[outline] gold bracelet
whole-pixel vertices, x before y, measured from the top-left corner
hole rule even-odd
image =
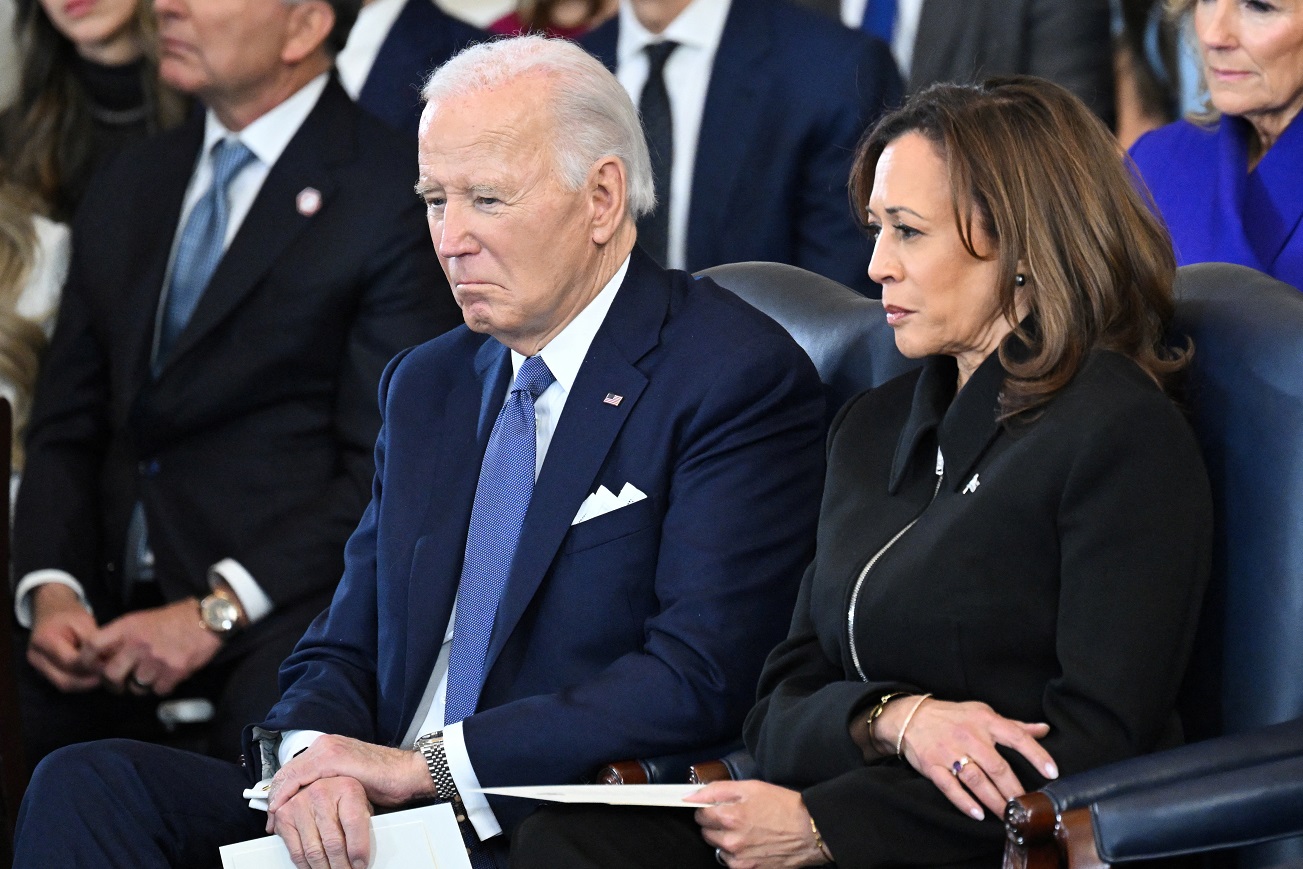
[[[908,714],[901,728],[896,745],[896,753],[899,758],[904,758],[903,751],[904,738],[908,727],[918,710],[925,701],[933,696],[931,693],[922,695]]]
[[[877,720],[883,713],[888,703],[895,699],[903,696],[907,696],[907,692],[892,692],[882,696],[875,706],[870,711],[866,720],[868,727],[868,739],[870,746],[874,746],[875,738],[874,728]]]
[[[812,816],[810,816],[810,826],[817,848],[821,854],[828,863],[833,863],[835,862],[829,850],[824,842]]]

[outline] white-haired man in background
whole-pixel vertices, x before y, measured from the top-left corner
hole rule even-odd
[[[53,754],[34,776],[18,834],[16,865],[201,866],[215,864],[217,845],[274,830],[300,867],[363,867],[369,857],[368,819],[375,809],[436,800],[454,803],[475,866],[506,865],[506,839],[532,805],[485,799],[478,787],[582,781],[611,759],[711,749],[737,736],[765,655],[785,632],[801,571],[810,556],[822,477],[823,396],[811,362],[778,325],[709,281],[662,269],[635,247],[635,218],[653,205],[649,160],[635,110],[614,76],[571,43],[524,36],[470,48],[439,70],[426,87],[417,190],[426,204],[431,237],[467,326],[398,356],[380,379],[381,429],[372,501],[349,543],[339,592],[281,668],[282,698],[264,722],[246,731],[247,774],[233,764],[131,742],[81,745]],[[271,779],[267,816],[241,805],[237,793],[259,776]]]

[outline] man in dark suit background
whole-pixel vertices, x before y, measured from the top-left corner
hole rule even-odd
[[[848,26],[878,35],[890,43],[908,84],[907,91],[912,94],[936,82],[978,83],[990,76],[1020,73],[1041,76],[1064,86],[1083,100],[1108,125],[1115,121],[1113,56],[1109,0],[871,0],[797,0],[843,22]]]
[[[338,579],[344,542],[365,506],[379,421],[373,389],[392,355],[449,327],[456,318],[410,191],[415,149],[355,107],[331,75],[332,58],[356,14],[356,1],[159,0],[162,76],[209,107],[184,127],[129,150],[99,174],[74,224],[75,252],[57,327],[36,393],[14,533],[18,620],[31,627],[23,689],[26,738],[33,761],[59,745],[110,734],[161,737],[154,709],[162,695],[205,698],[215,704],[210,750],[235,758],[242,726],[275,702],[278,664],[329,598]]]
[[[659,206],[639,223],[639,243],[663,264],[693,271],[727,262],[765,260],[791,263],[830,277],[866,293],[877,291],[866,275],[870,249],[849,204],[846,188],[854,148],[864,130],[901,97],[900,80],[886,45],[782,0],[623,0],[618,16],[581,38],[580,43],[613,70],[642,112],[653,156]]]
[[[345,90],[363,107],[397,130],[415,138],[423,104],[419,91],[429,74],[464,46],[489,38],[487,33],[443,11],[431,0],[364,0],[347,45],[336,60],[340,78]]]
[[[75,746],[54,754],[38,769],[25,802],[15,865],[208,865],[218,844],[274,828],[301,866],[354,865],[368,857],[367,819],[373,808],[433,799],[458,802],[477,866],[505,864],[505,837],[532,805],[478,794],[479,786],[580,781],[610,759],[714,749],[737,734],[765,654],[785,631],[801,570],[810,556],[822,477],[823,398],[814,367],[781,327],[712,282],[661,269],[635,246],[635,217],[653,204],[649,161],[635,109],[615,78],[581,50],[564,41],[525,37],[471,48],[441,69],[428,87],[420,151],[420,182],[432,236],[467,325],[398,357],[381,379],[382,425],[372,501],[347,547],[345,573],[335,598],[282,668],[283,698],[249,738],[250,773],[272,776],[269,820],[244,807],[237,794],[250,780],[236,765],[135,742]]]

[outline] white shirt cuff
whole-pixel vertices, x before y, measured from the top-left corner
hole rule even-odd
[[[281,767],[285,766],[290,760],[302,751],[308,748],[318,737],[322,736],[323,732],[312,730],[289,730],[282,733],[280,744],[278,748],[277,756]]]
[[[255,623],[270,613],[273,608],[273,603],[246,569],[236,559],[226,558],[209,567],[209,580],[211,586],[215,579],[224,580],[238,599],[250,623]]]
[[[479,792],[480,784],[469,758],[464,739],[462,721],[443,727],[443,744],[450,771],[468,816],[481,840],[486,840],[502,833],[502,829],[491,809],[485,795]]]
[[[31,594],[37,588],[43,585],[53,583],[64,585],[75,592],[82,606],[93,615],[93,610],[79,582],[67,572],[57,569],[42,569],[26,574],[17,585],[14,593],[16,618],[20,626],[30,630],[33,621]]]

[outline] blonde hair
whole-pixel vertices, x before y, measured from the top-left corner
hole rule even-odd
[[[0,187],[0,379],[11,383],[14,391],[12,455],[15,470],[23,466],[23,440],[40,363],[47,341],[46,335],[41,326],[18,313],[17,304],[37,262],[37,237],[32,218],[32,208],[27,196],[9,184]]]
[[[955,219],[965,248],[974,258],[999,260],[996,289],[1001,315],[1017,324],[1016,301],[1025,300],[1030,307],[1032,328],[1016,327],[1012,336],[1027,346],[1025,353],[1011,354],[1009,339],[997,351],[1009,375],[999,400],[1002,420],[1042,407],[1070,382],[1093,349],[1109,349],[1130,358],[1160,386],[1187,362],[1191,349],[1169,350],[1164,343],[1166,327],[1173,313],[1174,255],[1169,235],[1134,182],[1111,134],[1080,100],[1060,86],[1028,75],[992,79],[979,86],[935,85],[915,95],[901,108],[883,118],[860,145],[849,183],[858,216],[863,220],[878,160],[889,143],[914,132],[929,140],[947,167]],[[995,252],[982,258],[974,237],[979,228],[994,242]],[[1024,289],[1015,288],[1019,260],[1026,264]]]

